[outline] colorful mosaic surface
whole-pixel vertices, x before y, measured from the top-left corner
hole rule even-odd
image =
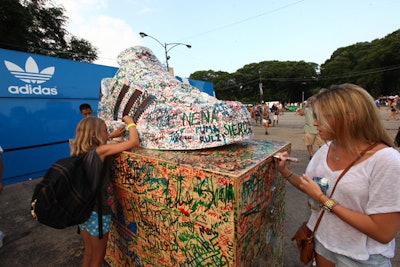
[[[153,149],[170,150],[190,150],[217,147],[245,140],[253,136],[250,115],[245,106],[238,102],[232,101],[221,101],[207,94],[188,84],[184,84],[171,75],[148,48],[137,46],[125,50],[118,57],[119,69],[114,78],[107,78],[102,81],[102,96],[99,103],[98,116],[104,119],[111,131],[115,129],[120,125],[124,115],[132,116],[137,126],[142,147]]]
[[[114,160],[114,192],[113,219],[106,259],[110,266],[262,266],[283,266],[283,248],[285,181],[277,174],[272,156],[275,152],[290,150],[290,143],[261,140],[248,140],[224,147],[205,150],[197,150],[185,152],[136,149],[131,152],[124,152]]]

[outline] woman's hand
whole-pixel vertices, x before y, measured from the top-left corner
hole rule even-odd
[[[277,153],[273,156],[275,156],[278,158],[275,160],[278,171],[281,173],[285,170],[286,166],[286,161],[287,163],[286,157],[290,156],[289,155],[287,151],[286,151],[282,153]]]
[[[299,176],[295,174],[291,174],[289,179],[287,180],[302,191],[310,197],[314,199],[319,202],[319,197],[321,197],[322,191],[319,185],[315,182],[309,177],[305,175]],[[289,155],[287,151],[286,151],[282,153],[277,153],[273,156],[276,156],[276,166],[278,170],[283,176],[288,175],[292,172],[288,170],[286,166],[287,158]]]
[[[310,197],[319,202],[319,198],[323,195],[320,194],[323,194],[321,189],[319,185],[311,178],[304,174],[301,176],[300,177],[299,188]]]
[[[125,125],[122,125],[118,127],[114,132],[110,133],[110,136],[108,137],[113,138],[119,137],[123,135],[125,131]]]
[[[126,115],[122,118],[124,122],[128,125],[132,123],[134,123],[132,117],[131,117],[127,115]]]

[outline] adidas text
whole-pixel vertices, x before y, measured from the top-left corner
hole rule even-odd
[[[24,85],[26,86],[9,86],[8,89],[9,93],[13,94],[36,95],[57,95],[58,93],[56,88],[53,88],[43,87],[40,85],[32,87],[32,85],[28,84]]]

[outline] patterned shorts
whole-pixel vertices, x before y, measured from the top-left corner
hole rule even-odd
[[[93,236],[97,236],[99,235],[98,222],[98,216],[97,212],[93,211],[92,212],[90,218],[85,222],[84,223],[79,225],[79,229],[89,232],[89,234]],[[103,215],[102,218],[103,231],[103,235],[107,233],[109,231],[110,227],[111,219],[111,215]]]

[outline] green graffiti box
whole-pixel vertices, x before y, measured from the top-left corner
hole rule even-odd
[[[283,266],[283,252],[285,181],[277,172],[272,155],[280,151],[290,150],[290,142],[253,139],[221,147],[203,150],[179,151],[164,151],[139,148],[119,155],[113,160],[113,213],[106,258],[107,263],[111,266],[268,266]]]

